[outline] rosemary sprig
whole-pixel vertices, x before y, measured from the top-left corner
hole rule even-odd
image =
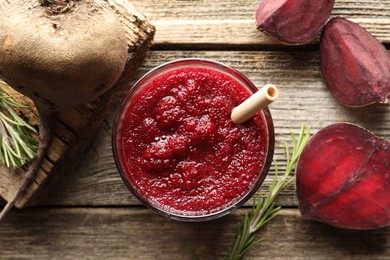
[[[262,227],[280,213],[281,207],[275,205],[275,199],[282,190],[296,178],[290,174],[293,170],[303,149],[310,137],[310,128],[302,125],[298,139],[296,139],[294,134],[291,134],[292,138],[292,151],[290,154],[290,149],[286,142],[285,144],[287,165],[284,173],[280,178],[278,175],[279,171],[277,162],[274,159],[275,176],[266,196],[260,196],[255,201],[252,209],[249,215],[247,214],[244,218],[240,228],[239,228],[234,246],[230,251],[226,259],[231,260],[235,260],[242,259],[246,252],[256,245],[261,242],[264,238],[256,239],[256,235]]]
[[[15,168],[23,166],[28,161],[35,157],[37,146],[37,141],[32,138],[32,134],[37,131],[31,126],[21,117],[14,111],[21,108],[28,108],[18,103],[9,96],[4,90],[0,88],[0,162],[4,164],[9,168]],[[7,84],[0,80],[0,86]]]

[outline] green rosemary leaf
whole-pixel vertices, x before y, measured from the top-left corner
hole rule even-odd
[[[291,161],[289,148],[287,143],[285,143],[286,157],[286,165],[289,165]]]
[[[297,144],[297,142],[294,134],[292,133],[291,132],[292,144],[293,150],[293,154],[296,154]],[[299,135],[301,136],[302,135],[302,131],[303,129],[302,127]]]
[[[9,153],[11,161],[14,162],[14,158],[20,158],[20,157],[17,153],[17,151],[13,150],[11,146],[7,143],[5,143],[5,146],[7,150]]]
[[[248,230],[249,222],[249,218],[245,217],[247,218],[244,218],[244,221],[242,231],[243,233],[241,237],[244,239],[241,239],[240,243],[239,244],[239,248],[244,248],[245,244],[245,242],[247,239]]]
[[[293,170],[303,149],[310,137],[310,128],[302,125],[298,139],[292,133],[292,149],[285,143],[286,155],[286,168],[283,175],[279,176],[279,171],[278,164],[274,159],[275,176],[268,190],[268,193],[264,196],[258,196],[258,198],[254,200],[254,204],[250,213],[246,215],[241,225],[238,229],[236,240],[233,247],[229,252],[225,259],[233,260],[232,259],[236,260],[240,259],[254,246],[260,243],[264,238],[256,239],[256,236],[263,226],[280,214],[281,206],[275,206],[275,199],[281,191],[295,179],[295,176],[290,176]]]
[[[37,147],[37,141],[31,136],[37,130],[27,123],[23,118],[19,116],[16,110],[22,108],[27,109],[28,107],[18,103],[2,89],[0,87],[0,138],[1,142],[0,149],[0,163],[4,164],[9,168],[14,168],[21,167],[35,156]],[[0,85],[6,85],[4,82],[0,80]]]
[[[250,245],[241,252],[240,258],[242,258],[246,253],[248,251],[255,246],[260,243],[265,239],[263,238],[259,238],[261,239],[258,239],[250,244]],[[255,238],[254,235],[253,238]]]
[[[4,155],[5,159],[4,162],[7,167],[10,167],[9,155],[9,151],[6,146],[6,144],[4,141],[2,144],[2,147],[4,151]]]

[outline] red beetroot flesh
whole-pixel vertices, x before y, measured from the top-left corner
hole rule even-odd
[[[341,123],[331,125],[323,129],[313,136],[304,149],[300,157],[296,170],[297,182],[297,192],[301,214],[306,218],[319,221],[342,228],[353,229],[371,229],[389,225],[390,221],[390,143],[375,136],[363,128],[350,124]]]
[[[275,38],[282,42],[290,44],[303,44],[308,42],[316,36],[321,30],[330,16],[335,0],[330,0],[264,0],[259,6],[256,12],[256,25],[258,29]]]
[[[124,159],[126,163],[126,177],[139,194],[157,208],[172,213],[191,216],[202,215],[222,209],[240,199],[256,181],[265,164],[267,132],[262,116],[258,114],[243,124],[236,125],[230,120],[231,109],[250,96],[247,90],[233,79],[217,71],[198,68],[186,68],[172,71],[162,75],[151,82],[138,94],[126,112],[122,132],[122,146]]]
[[[390,55],[384,46],[374,37],[367,31],[360,26],[343,18],[337,17],[328,22],[322,33],[320,44],[321,66],[323,77],[327,87],[338,102],[349,107],[359,107],[369,105],[375,103],[387,103],[387,98],[390,94]]]

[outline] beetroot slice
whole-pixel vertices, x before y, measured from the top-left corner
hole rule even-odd
[[[275,38],[282,42],[289,44],[303,44],[308,42],[315,37],[316,34],[320,32],[328,19],[333,8],[335,0],[264,0],[259,6],[256,12],[256,25],[258,29]]]
[[[299,159],[296,171],[296,186],[300,212],[304,218],[320,221],[337,227],[349,229],[371,229],[390,225],[390,143],[375,136],[365,129],[355,125],[343,123],[338,123],[326,127],[313,136],[304,149]]]
[[[390,94],[390,55],[384,46],[373,36],[367,31],[360,26],[343,18],[337,17],[330,20],[323,30],[320,42],[320,46],[321,68],[325,84],[337,101],[343,105],[350,107],[357,107],[366,106],[375,103],[387,103],[387,98]]]

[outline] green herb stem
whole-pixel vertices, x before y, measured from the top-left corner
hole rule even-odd
[[[261,228],[280,213],[281,207],[275,205],[275,200],[281,191],[288,185],[295,180],[295,176],[290,176],[293,170],[303,149],[310,137],[310,127],[302,126],[298,139],[296,139],[294,134],[291,134],[292,138],[292,152],[287,144],[285,144],[286,154],[286,162],[287,162],[285,171],[283,175],[279,177],[279,171],[277,162],[274,160],[275,176],[268,190],[268,193],[264,196],[259,195],[257,199],[255,199],[253,207],[250,213],[245,216],[237,234],[236,240],[226,259],[231,260],[236,260],[240,259],[254,246],[260,243],[265,238],[256,239],[257,234]]]
[[[16,110],[23,108],[29,108],[18,103],[2,89],[0,87],[0,162],[4,164],[9,168],[15,168],[23,166],[28,161],[35,157],[37,146],[37,141],[32,138],[32,134],[36,132],[35,128],[28,124],[23,118],[19,116]],[[0,85],[6,85],[4,82],[0,80]]]

